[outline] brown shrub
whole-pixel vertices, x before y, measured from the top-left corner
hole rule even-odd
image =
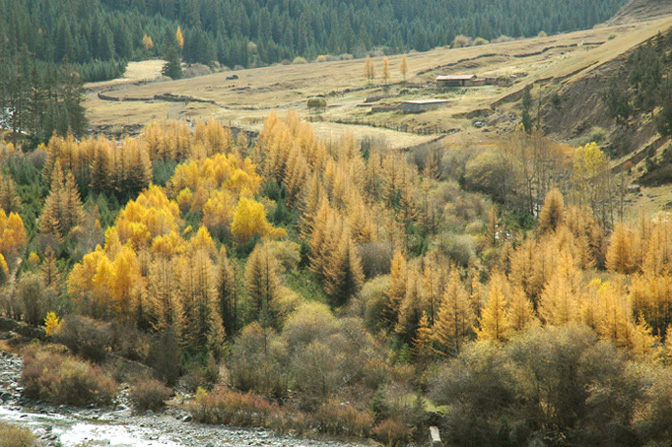
[[[101,323],[87,317],[78,315],[67,315],[64,319],[64,324],[55,341],[62,343],[68,347],[72,353],[79,355],[90,361],[101,362],[105,359],[107,352],[113,341],[113,335],[109,323]]]
[[[161,381],[150,378],[141,378],[131,387],[130,394],[130,398],[136,410],[140,412],[148,410],[156,411],[164,407],[166,402],[172,394],[171,389],[165,386]]]
[[[189,407],[194,419],[199,422],[214,424],[226,424],[240,426],[267,426],[275,425],[274,421],[281,418],[281,411],[278,405],[255,395],[236,392],[226,389],[218,389],[210,394],[201,388],[197,392],[195,402]]]
[[[317,429],[321,432],[333,435],[338,435],[366,437],[370,432],[375,420],[374,413],[369,409],[361,411],[350,405],[341,403],[331,398],[319,408],[314,417]]]
[[[151,338],[147,333],[140,330],[131,324],[121,324],[117,322],[113,322],[108,329],[111,337],[110,344],[112,351],[121,356],[128,359],[142,362],[147,360],[151,345]]]
[[[23,311],[23,317],[26,322],[34,326],[38,326],[42,325],[48,311],[52,309],[55,299],[55,294],[53,288],[46,288],[43,282],[37,274],[29,273],[22,276],[17,285],[17,295]]]
[[[174,385],[182,373],[182,349],[179,342],[178,332],[173,326],[156,335],[150,344],[147,360],[147,364],[151,365],[158,373],[160,378],[165,381],[168,385]]]
[[[210,352],[204,360],[196,359],[186,366],[186,373],[180,380],[180,385],[191,391],[195,392],[200,387],[210,389],[219,381],[219,365],[212,354]]]
[[[246,326],[236,340],[228,360],[231,382],[234,387],[244,391],[250,391],[270,397],[277,398],[287,396],[287,375],[286,371],[287,345],[286,341],[271,329],[263,327],[256,322]]]
[[[364,274],[367,279],[373,278],[379,275],[387,274],[390,272],[391,260],[394,254],[393,248],[390,243],[375,242],[363,243],[359,248],[359,253]]]
[[[372,431],[375,438],[382,443],[390,447],[392,447],[403,444],[408,438],[410,434],[408,427],[404,424],[392,419],[385,419],[375,426]]]
[[[1,422],[0,423],[0,447],[32,447],[36,446],[35,438],[31,431],[27,428]]]
[[[92,366],[90,363],[76,359],[75,357],[41,349],[37,347],[30,347],[24,355],[24,367],[21,377],[21,382],[24,387],[24,393],[27,397],[40,399],[51,403],[81,406],[91,403],[99,405],[111,404],[117,389],[117,385],[115,381],[104,374],[100,368]]]

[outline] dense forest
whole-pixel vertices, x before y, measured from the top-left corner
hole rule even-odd
[[[184,123],[149,124],[139,138],[124,139],[55,137],[34,151],[24,153],[8,143],[0,151],[0,310],[4,315],[45,329],[49,343],[27,348],[22,381],[26,396],[60,404],[110,404],[117,389],[116,380],[130,380],[120,369],[104,370],[111,355],[146,364],[154,377],[133,377],[132,398],[137,409],[160,408],[174,386],[196,392],[190,408],[197,421],[268,427],[282,432],[369,436],[391,446],[423,438],[427,425],[443,426],[448,445],[654,445],[670,438],[670,359],[672,232],[669,220],[641,217],[636,225],[621,222],[617,181],[603,152],[594,143],[575,148],[553,144],[537,130],[519,130],[500,141],[497,148],[450,151],[428,146],[406,154],[347,136],[327,144],[317,139],[310,125],[291,112],[282,118],[271,112],[259,137],[253,141],[213,121],[197,123],[193,131]]]
[[[668,216],[627,216],[625,210],[625,173],[612,169],[607,149],[592,142],[575,147],[550,141],[532,119],[532,89],[522,93],[522,125],[484,145],[427,144],[402,151],[350,135],[323,142],[295,112],[270,112],[258,136],[233,130],[216,121],[148,123],[137,137],[89,137],[81,96],[83,80],[108,78],[123,71],[127,60],[170,55],[170,60],[247,66],[277,62],[297,56],[420,49],[448,43],[458,34],[489,39],[587,27],[611,15],[622,2],[600,1],[402,2],[278,2],[209,0],[43,1],[0,2],[0,91],[0,126],[7,129],[7,140],[0,142],[0,319],[18,321],[40,339],[28,343],[15,334],[1,346],[23,354],[22,391],[25,398],[54,405],[109,406],[125,382],[135,412],[161,411],[175,392],[196,422],[262,427],[284,433],[371,438],[390,447],[425,442],[429,426],[439,426],[446,446],[665,446],[672,437],[672,223]],[[668,77],[672,32],[635,49],[624,64],[626,75],[607,81],[601,95],[617,126],[626,126],[633,115],[650,115],[662,135],[672,134],[671,87]],[[669,151],[646,164],[666,164]],[[2,437],[12,429],[0,424]]]
[[[112,78],[123,72],[126,61],[161,56],[174,44],[175,31],[180,26],[184,36],[183,56],[185,62],[210,64],[215,61],[230,67],[266,64],[295,59],[298,55],[312,60],[319,55],[353,54],[359,58],[368,51],[381,48],[388,52],[421,51],[452,43],[457,34],[490,40],[504,35],[513,37],[534,36],[541,31],[552,33],[589,28],[608,19],[624,4],[624,0],[559,0],[540,2],[533,0],[510,0],[494,2],[476,2],[468,0],[413,2],[373,1],[317,1],[299,0],[276,2],[257,0],[236,1],[224,0],[123,0],[75,0],[64,2],[56,0],[31,0],[21,2],[2,0],[0,4],[0,40],[4,51],[13,56],[25,48],[39,60],[59,63],[66,60],[75,65],[85,81]]]

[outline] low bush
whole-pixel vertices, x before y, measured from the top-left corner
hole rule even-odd
[[[351,405],[342,403],[332,399],[330,399],[321,406],[315,414],[314,418],[318,431],[328,434],[362,437],[368,436],[375,419],[374,413],[369,409],[361,411]]]
[[[369,435],[374,424],[375,418],[374,413],[369,409],[361,411],[351,405],[332,400],[327,401],[314,413],[301,412],[294,406],[290,404],[282,407],[259,396],[252,394],[239,392],[224,388],[218,389],[210,393],[200,387],[197,392],[195,401],[188,407],[195,421],[210,424],[224,424],[245,427],[264,427],[273,429],[279,432],[304,433],[308,428],[322,433],[341,436],[365,437]]]
[[[252,392],[273,398],[285,397],[287,393],[287,342],[271,329],[263,327],[257,323],[253,323],[244,328],[234,344],[228,360],[228,365],[230,372],[231,384],[238,389]]]
[[[457,35],[453,41],[453,45],[452,43],[453,48],[460,48],[469,47],[473,45],[473,39],[467,36],[463,35]]]
[[[155,335],[150,345],[147,359],[147,363],[153,367],[158,373],[160,378],[169,385],[174,385],[182,373],[182,349],[180,345],[177,329],[170,327],[169,329]]]
[[[151,339],[149,335],[131,324],[121,324],[117,322],[113,322],[108,329],[111,336],[111,350],[115,353],[127,359],[141,362],[147,359],[151,345]]]
[[[410,433],[408,427],[404,424],[392,419],[385,419],[375,426],[372,431],[374,437],[381,443],[390,447],[401,445],[408,439]]]
[[[64,319],[62,328],[56,337],[56,341],[62,343],[68,347],[72,353],[79,355],[90,361],[101,362],[105,359],[108,350],[113,342],[113,335],[109,323],[101,323],[87,317],[78,315],[67,315]]]
[[[32,433],[28,428],[18,426],[6,423],[0,422],[0,447],[31,447],[36,446],[35,436]]]
[[[156,411],[164,407],[166,402],[172,394],[171,389],[164,385],[161,381],[150,378],[142,378],[137,381],[135,385],[131,387],[130,394],[131,401],[136,411],[140,412],[148,410]]]
[[[268,427],[275,425],[273,421],[281,418],[281,411],[278,405],[255,395],[237,392],[226,389],[219,389],[210,393],[201,388],[197,392],[195,402],[191,405],[190,410],[194,419],[199,422],[214,424],[226,424],[244,427],[251,426],[259,426]]]
[[[181,378],[180,385],[191,391],[195,391],[200,387],[211,389],[219,380],[219,365],[210,352],[205,358],[193,358],[189,360],[186,369],[186,374]]]
[[[63,404],[81,406],[89,404],[104,405],[111,404],[117,389],[117,384],[113,379],[104,374],[102,370],[72,356],[31,346],[24,355],[24,367],[21,377],[21,382],[24,387],[24,393],[27,397],[39,399],[55,404]]]

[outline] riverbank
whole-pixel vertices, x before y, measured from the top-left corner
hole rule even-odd
[[[363,444],[351,442],[331,441],[304,439],[293,436],[281,435],[262,429],[244,429],[216,425],[212,426],[191,422],[191,417],[187,411],[177,406],[170,406],[160,414],[149,412],[143,415],[134,415],[128,403],[128,387],[122,387],[116,398],[115,406],[107,408],[77,408],[69,406],[55,406],[26,399],[21,396],[22,389],[19,381],[22,365],[21,357],[0,351],[0,420],[30,428],[45,447],[95,447],[99,446],[118,447],[226,447],[230,446],[279,447],[349,447]]]

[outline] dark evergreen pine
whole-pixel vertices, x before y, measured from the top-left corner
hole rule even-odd
[[[166,63],[162,69],[162,74],[171,78],[172,79],[178,79],[182,78],[182,71],[181,64],[178,51],[175,45],[169,46],[165,55]]]

